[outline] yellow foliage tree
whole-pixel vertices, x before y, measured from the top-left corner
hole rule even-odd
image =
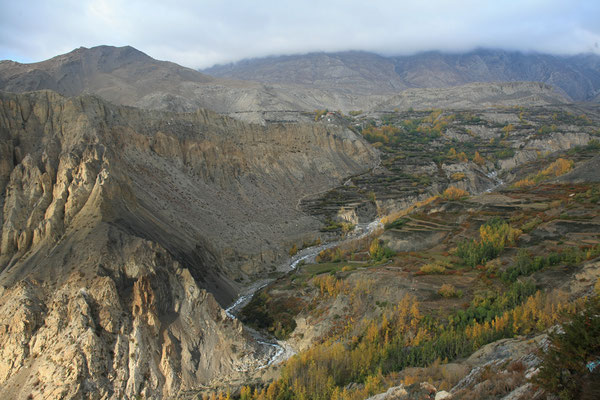
[[[477,150],[473,159],[473,161],[477,164],[481,166],[485,165],[485,161],[483,157],[482,157],[478,151]]]
[[[505,135],[503,136],[508,137],[512,131],[514,131],[514,126],[511,124],[509,124],[502,128],[502,130]],[[522,119],[523,113],[521,113],[519,117],[521,119]]]

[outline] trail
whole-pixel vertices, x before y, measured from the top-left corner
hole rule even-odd
[[[354,230],[351,234],[340,240],[324,244],[303,249],[285,263],[282,267],[283,270],[289,272],[294,271],[302,262],[311,263],[316,262],[316,256],[323,250],[335,247],[354,240],[358,240],[368,236],[383,226],[379,219],[368,223],[357,224]],[[274,340],[255,330],[251,330],[257,341],[260,344],[265,348],[267,353],[272,353],[267,360],[257,367],[249,367],[248,370],[252,369],[259,370],[286,360],[296,353],[293,350],[285,341]],[[225,311],[228,317],[233,319],[237,318],[238,312],[249,303],[255,294],[275,279],[265,279],[255,283],[245,290]]]

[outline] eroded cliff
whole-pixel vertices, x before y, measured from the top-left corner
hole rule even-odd
[[[268,351],[249,336],[238,322],[228,318],[218,303],[228,304],[242,285],[256,275],[276,268],[289,244],[319,226],[317,221],[295,210],[300,197],[329,188],[348,175],[364,171],[375,163],[375,153],[351,131],[327,125],[250,125],[202,110],[189,114],[160,113],[116,106],[90,96],[67,99],[52,92],[35,92],[22,95],[0,93],[0,190],[1,194],[0,307],[2,360],[0,364],[0,393],[9,397],[60,398],[130,398],[139,394],[149,397],[173,396],[177,393],[223,382],[223,376],[233,381],[262,362]]]

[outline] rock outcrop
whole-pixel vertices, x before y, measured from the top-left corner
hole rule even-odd
[[[229,319],[219,304],[228,304],[245,282],[276,267],[290,244],[318,226],[318,222],[295,209],[299,198],[340,183],[345,176],[366,170],[376,161],[373,151],[352,132],[330,125],[250,125],[202,110],[189,114],[154,112],[112,105],[92,96],[67,99],[53,92],[35,92],[21,95],[0,93],[0,237],[0,340],[2,356],[0,363],[0,398],[134,398],[168,398],[182,392],[230,382],[263,363],[271,350],[252,339],[237,320]]]

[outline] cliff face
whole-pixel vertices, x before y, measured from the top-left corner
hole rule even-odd
[[[64,98],[52,92],[36,92],[23,95],[0,94],[0,236],[0,340],[2,355],[0,362],[0,392],[4,397],[67,398],[94,397],[171,396],[179,392],[232,379],[260,364],[268,352],[245,333],[239,322],[228,319],[218,303],[228,304],[248,278],[276,267],[290,243],[318,226],[316,222],[295,209],[300,197],[329,188],[346,176],[368,169],[375,161],[373,151],[350,131],[323,125],[283,125],[266,127],[246,124],[202,110],[192,114],[160,113],[110,105],[94,97]]]

